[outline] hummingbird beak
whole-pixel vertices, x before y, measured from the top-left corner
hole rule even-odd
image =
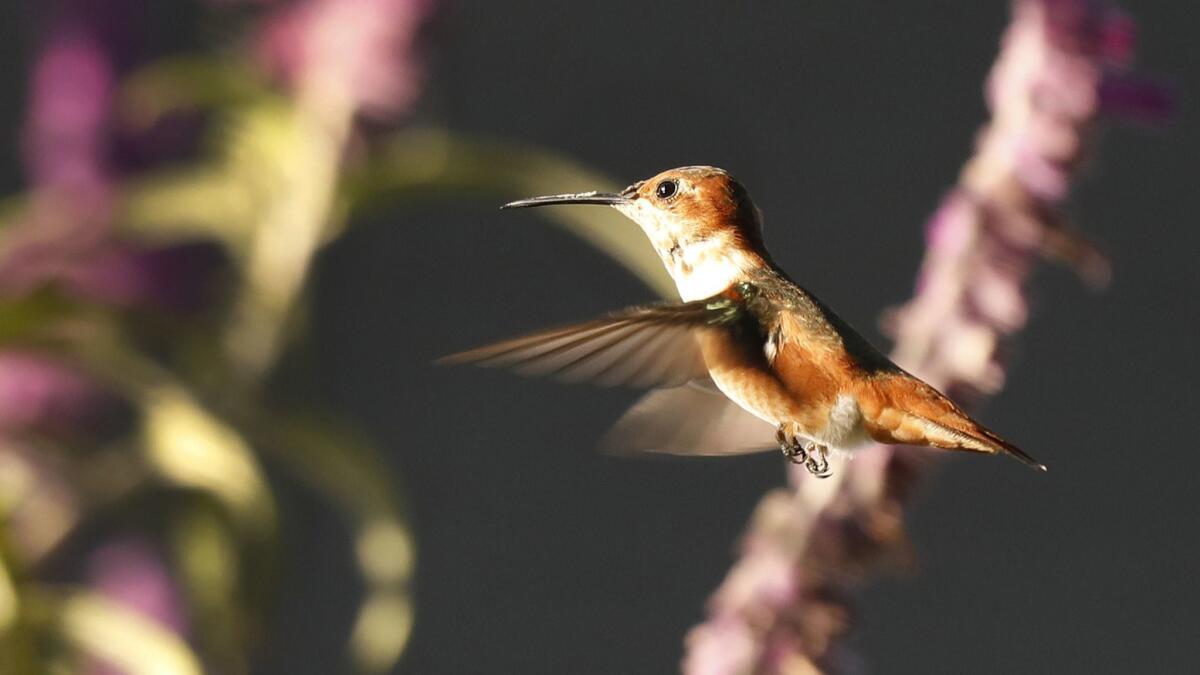
[[[631,203],[631,198],[621,194],[591,191],[579,193],[542,196],[514,201],[503,205],[500,209],[507,209],[524,208],[553,205],[576,204],[587,204],[615,206]]]

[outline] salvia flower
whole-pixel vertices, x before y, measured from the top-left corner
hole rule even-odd
[[[321,60],[343,60],[339,70],[354,97],[354,107],[369,115],[384,117],[408,110],[419,93],[423,79],[423,70],[416,47],[420,29],[433,10],[432,0],[307,0],[274,11],[266,19],[259,35],[257,49],[261,60],[270,72],[293,86]]]

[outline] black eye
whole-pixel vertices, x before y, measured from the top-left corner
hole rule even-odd
[[[657,185],[655,191],[658,198],[663,199],[668,199],[674,196],[678,190],[678,182],[674,180],[664,180]]]

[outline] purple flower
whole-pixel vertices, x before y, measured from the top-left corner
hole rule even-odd
[[[166,567],[163,553],[146,538],[128,535],[103,544],[89,556],[86,574],[95,590],[178,633],[184,633],[187,628],[187,618],[183,610],[183,602]]]
[[[68,28],[52,36],[34,67],[31,100],[25,131],[25,152],[31,180],[38,185],[59,185],[74,188],[95,186],[106,182],[103,170],[103,130],[108,121],[113,73],[101,46],[93,36],[78,28]]]
[[[0,434],[8,435],[29,433],[78,436],[92,436],[114,431],[132,418],[132,412],[126,403],[112,390],[98,383],[85,373],[45,356],[32,352],[11,350],[0,352]]]
[[[109,159],[115,69],[111,54],[124,25],[120,19],[134,9],[131,0],[107,0],[103,2],[60,2],[50,31],[35,62],[23,142],[32,190],[31,206],[20,224],[5,233],[4,255],[0,260],[0,296],[22,296],[50,284],[77,298],[118,306],[187,311],[202,308],[212,297],[214,277],[225,259],[214,244],[190,243],[161,247],[148,247],[117,241],[112,237],[113,173]]]
[[[182,313],[195,312],[213,304],[219,289],[219,280],[227,262],[224,250],[213,242],[195,242],[156,247],[141,246],[115,241],[68,238],[14,243],[0,263],[0,296],[17,297],[31,293],[43,287],[53,287],[70,297],[116,307],[168,311]]]
[[[423,76],[417,43],[420,28],[432,12],[433,0],[306,0],[283,7],[267,17],[261,29],[257,43],[258,56],[270,72],[292,86],[318,65],[336,71],[349,87],[355,107],[370,115],[384,117],[407,111],[420,92]]]
[[[196,311],[212,304],[217,290],[217,281],[227,261],[224,249],[212,242],[196,242],[154,248],[133,246],[114,243],[94,251],[88,260],[65,270],[61,280],[72,294],[88,299],[118,306],[185,312]]]
[[[41,229],[70,227],[92,228],[106,224],[111,206],[109,178],[104,159],[104,139],[111,107],[113,71],[102,45],[96,36],[77,24],[64,20],[45,43],[34,66],[29,109],[23,135],[23,147],[30,179],[36,191],[29,226]]]

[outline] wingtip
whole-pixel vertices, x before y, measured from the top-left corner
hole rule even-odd
[[[442,367],[445,366],[450,366],[461,365],[467,362],[465,356],[466,352],[458,352],[435,358],[431,361],[431,365]]]

